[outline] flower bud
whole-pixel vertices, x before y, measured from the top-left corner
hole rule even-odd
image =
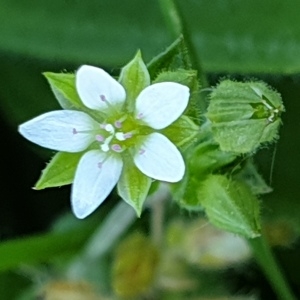
[[[226,151],[231,151],[237,153],[246,153],[255,151],[262,143],[275,141],[278,136],[278,129],[281,123],[280,116],[284,109],[280,95],[262,82],[236,82],[229,80],[224,80],[214,89],[210,96],[210,101],[208,109],[207,116],[212,125],[212,129],[215,139],[220,145],[221,150]]]

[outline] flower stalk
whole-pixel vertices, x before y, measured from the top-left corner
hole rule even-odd
[[[296,300],[296,299],[291,290],[284,276],[282,271],[275,258],[264,236],[263,235],[259,237],[252,239],[248,239],[248,242],[252,250],[257,262],[261,268],[277,295],[279,300]]]

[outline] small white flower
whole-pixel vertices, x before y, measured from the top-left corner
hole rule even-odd
[[[145,88],[136,99],[136,104],[134,112],[129,112],[124,109],[126,97],[126,93],[122,85],[100,68],[84,65],[76,72],[76,85],[77,91],[84,105],[90,109],[102,111],[106,117],[100,121],[94,119],[84,112],[72,110],[65,110],[48,112],[20,125],[19,132],[27,139],[44,147],[59,151],[70,152],[78,152],[86,150],[78,165],[73,183],[71,201],[74,214],[79,218],[84,218],[93,212],[106,198],[119,180],[123,165],[123,151],[129,151],[138,169],[149,177],[166,182],[176,182],[182,179],[185,171],[185,165],[180,153],[174,144],[162,134],[154,131],[165,128],[178,119],[187,106],[189,97],[189,90],[186,86],[172,82],[156,83]]]

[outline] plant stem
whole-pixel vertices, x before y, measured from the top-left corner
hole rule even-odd
[[[193,43],[192,40],[181,13],[176,4],[176,0],[158,0],[161,8],[162,13],[165,19],[167,25],[171,34],[174,39],[178,38],[181,34],[184,36],[184,40],[189,52],[190,57],[193,67],[198,71],[202,87],[207,87],[207,80],[204,73],[202,68]]]
[[[151,234],[152,240],[155,245],[160,248],[162,246],[163,240],[164,229],[165,207],[166,201],[169,197],[169,191],[167,186],[161,183],[159,188],[157,192],[154,193],[154,195],[150,196],[148,200],[150,204],[151,210],[151,218],[150,222],[151,230]]]
[[[273,288],[277,295],[279,300],[296,300],[296,299],[289,287],[279,266],[276,261],[272,252],[267,242],[263,236],[253,239],[249,239],[248,242],[252,249],[255,257],[258,263],[262,269],[270,284]]]

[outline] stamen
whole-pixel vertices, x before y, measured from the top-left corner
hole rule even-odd
[[[107,100],[105,96],[106,95],[100,95],[100,99],[104,102],[107,102]]]
[[[108,144],[104,143],[106,144],[103,144],[100,146],[102,151],[104,152],[108,152],[109,150],[109,148]]]
[[[72,130],[73,134],[77,134],[79,132],[75,129],[77,128],[73,128],[73,132]]]
[[[122,123],[119,121],[115,121],[115,123],[114,124],[116,128],[121,128],[122,127]]]
[[[140,155],[142,155],[147,151],[144,149],[140,149],[139,152]]]
[[[139,113],[136,117],[136,119],[142,119],[143,117],[143,113]]]
[[[112,150],[116,152],[122,152],[123,150],[123,148],[118,144],[113,144],[111,147]]]
[[[115,135],[116,139],[120,141],[124,141],[126,138],[123,132],[117,132]]]
[[[96,136],[96,140],[99,142],[103,142],[105,139],[102,135],[98,134]]]
[[[115,132],[114,127],[110,124],[106,124],[104,129],[108,132],[110,133],[114,133]]]
[[[132,132],[129,132],[124,134],[124,138],[127,139],[132,138],[133,134]]]

